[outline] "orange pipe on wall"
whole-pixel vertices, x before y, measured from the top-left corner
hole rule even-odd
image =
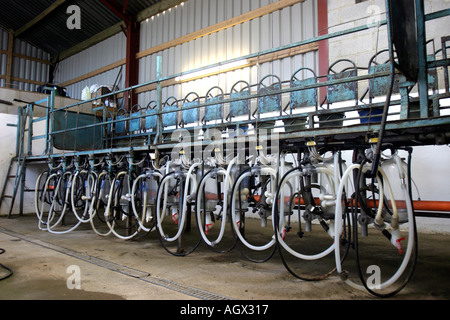
[[[413,204],[414,210],[425,211],[437,211],[450,212],[450,202],[448,201],[413,201]],[[406,203],[405,201],[397,200],[396,205],[398,209],[406,209]],[[368,201],[367,204],[369,207],[373,207],[373,201]],[[376,206],[378,206],[378,201],[376,201]]]
[[[418,200],[413,202],[414,210],[423,211],[431,211],[450,212],[450,201],[426,201]],[[406,202],[401,200],[397,200],[396,205],[398,209],[406,209]],[[379,203],[377,199],[374,206],[373,201],[367,201],[367,206],[370,207],[378,206]],[[301,201],[301,205],[305,204],[302,197]],[[316,198],[316,203],[320,203],[319,198]],[[294,204],[298,204],[297,197]],[[286,196],[286,203],[289,199]]]
[[[413,205],[415,210],[424,211],[431,211],[450,212],[450,201],[413,201]],[[396,205],[398,209],[406,209],[406,202],[401,200],[397,200]],[[207,193],[206,196],[207,200],[217,200],[217,195],[213,193]],[[367,201],[367,206],[373,208],[374,206],[378,207],[378,200],[376,200],[374,205],[373,201]],[[254,200],[258,201],[260,196],[258,195],[254,195]],[[299,204],[304,205],[304,201],[302,197]],[[298,197],[296,197],[294,201],[295,204],[298,204]],[[286,204],[289,200],[289,197],[285,197]],[[316,197],[316,203],[320,203],[319,199]],[[223,199],[223,193],[222,196],[222,201]]]

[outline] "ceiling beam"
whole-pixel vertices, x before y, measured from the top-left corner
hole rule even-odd
[[[41,13],[32,20],[25,25],[21,27],[21,28],[14,32],[14,36],[17,37],[22,34],[26,31],[31,28],[40,21],[46,17],[57,8],[67,0],[56,0],[56,1]]]
[[[107,39],[112,36],[123,31],[122,27],[123,21],[105,30],[73,47],[62,52],[57,56],[52,57],[50,61],[54,62],[58,60],[61,61],[86,49],[102,41]],[[187,0],[163,0],[138,13],[136,17],[137,22],[141,22],[152,16],[174,7],[186,1]]]
[[[147,8],[138,13],[136,18],[138,22],[141,22],[157,14],[174,7],[186,1],[187,0],[163,0]]]
[[[115,0],[101,0],[102,3],[115,14],[122,19],[126,26],[126,33],[127,41],[126,48],[125,87],[131,87],[138,84],[139,74],[139,61],[136,56],[139,51],[140,41],[140,23],[136,21],[136,17],[127,11],[127,5],[129,3],[125,0],[122,6]],[[137,96],[135,92],[126,92],[125,105],[126,110],[130,111],[132,107],[137,101]]]
[[[126,11],[126,9],[125,7],[121,7],[116,1],[112,0],[101,0],[101,1],[104,5],[121,19],[128,25],[130,18]]]

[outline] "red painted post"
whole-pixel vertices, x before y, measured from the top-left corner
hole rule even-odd
[[[328,34],[328,9],[327,0],[318,0],[318,29],[319,31],[318,36],[320,36]],[[324,76],[327,74],[329,66],[329,51],[328,40],[324,40],[319,42],[319,75]],[[327,89],[326,87],[321,87],[319,90],[320,103],[326,97]],[[326,81],[326,78],[321,78],[320,81]]]

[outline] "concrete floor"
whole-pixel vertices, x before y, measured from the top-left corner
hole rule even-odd
[[[283,265],[277,253],[265,263],[254,263],[244,258],[236,248],[227,253],[216,253],[201,244],[190,256],[176,257],[166,252],[161,246],[155,233],[130,241],[120,240],[112,236],[104,238],[97,235],[85,226],[67,235],[55,235],[38,229],[35,214],[9,219],[0,216],[0,245],[5,251],[0,257],[0,263],[11,268],[15,272],[11,277],[0,282],[0,299],[5,300],[86,300],[210,300],[227,299],[250,300],[349,300],[365,300],[378,299],[364,291],[354,289],[344,283],[335,273],[324,280],[311,282],[300,280],[291,275]],[[443,235],[419,234],[419,253],[415,273],[405,289],[391,299],[421,300],[426,299],[450,299],[450,237]],[[81,289],[68,289],[67,281],[72,277],[69,267],[74,265],[79,268]],[[318,264],[310,266],[296,258],[299,268],[321,269]],[[333,268],[333,256],[326,267]],[[0,278],[6,273],[0,269]]]

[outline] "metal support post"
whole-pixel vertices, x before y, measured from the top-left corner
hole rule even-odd
[[[157,109],[158,113],[162,112],[162,84],[160,80],[162,77],[162,56],[157,56],[157,76],[156,74],[157,80]],[[158,114],[157,127],[157,133],[154,142],[155,146],[162,143],[162,136],[163,126],[162,127],[163,120],[162,122],[163,116],[161,115],[163,114]]]
[[[22,165],[23,167],[20,169],[22,170],[21,177],[20,200],[19,198],[20,203],[19,210],[19,215],[22,216],[23,216],[23,208],[24,196],[26,179],[26,175],[27,165],[25,160],[24,158]]]
[[[441,38],[442,57],[446,60],[447,58],[447,46],[448,48],[447,42],[450,41],[450,36],[446,36]],[[447,92],[447,94],[450,90],[450,83],[449,79],[448,66],[444,66],[444,78],[445,92]]]
[[[45,154],[48,155],[53,153],[53,137],[52,133],[53,129],[54,114],[55,104],[55,90],[57,89],[51,88],[51,93],[50,95],[47,99],[46,120],[46,128],[45,139],[46,143]]]
[[[49,153],[52,154],[53,154],[53,133],[52,135],[54,122],[55,102],[55,90],[57,89],[55,89],[51,91],[51,92],[49,104],[48,106],[50,110],[51,115],[50,113],[49,138]]]
[[[20,108],[18,110],[18,121],[17,125],[16,144],[16,151],[15,155],[16,159],[19,155],[20,151],[20,141],[23,115],[23,110],[24,109]]]
[[[29,120],[28,133],[28,139],[27,154],[30,156],[32,156],[32,148],[33,132],[33,128],[34,108],[34,104],[29,104],[27,107],[29,117],[28,115]]]
[[[426,42],[426,28],[425,24],[424,1],[422,0],[416,0],[416,12],[417,34],[418,58],[419,63],[418,70],[418,85],[420,104],[420,117],[425,118],[429,117],[429,110],[428,106],[429,102],[428,95],[428,80],[427,65]]]

